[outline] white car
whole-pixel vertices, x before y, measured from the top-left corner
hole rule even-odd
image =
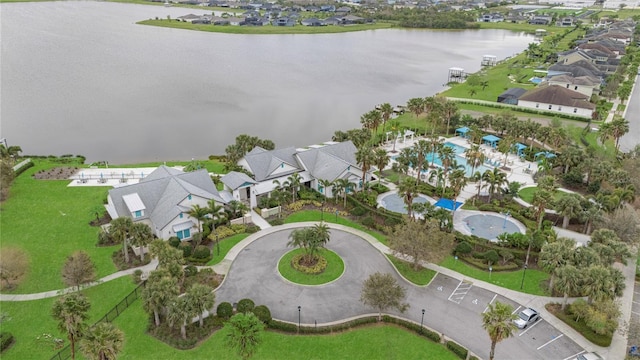
[[[525,329],[529,325],[534,323],[541,319],[538,312],[531,308],[527,308],[522,311],[518,314],[518,318],[514,320],[515,325],[520,329]]]

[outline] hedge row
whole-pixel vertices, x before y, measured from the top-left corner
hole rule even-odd
[[[34,165],[33,161],[30,161],[18,169],[14,172],[14,176],[16,177],[23,173],[28,169],[34,166]]]
[[[552,112],[552,111],[537,110],[525,107],[505,105],[501,103],[491,103],[481,102],[470,100],[464,100],[456,99],[455,102],[465,104],[479,105],[481,106],[495,108],[505,108],[512,109],[516,111],[529,113],[549,116],[556,117],[560,117],[564,119],[568,119],[581,121],[586,122],[590,121],[590,118],[579,116],[570,115],[565,113]]]
[[[388,323],[395,324],[403,327],[407,329],[415,332],[429,339],[434,342],[439,343],[441,339],[440,335],[435,332],[420,326],[412,322],[385,315],[383,318],[383,322]]]
[[[359,215],[357,213],[357,211],[352,211],[353,215],[359,216],[365,215],[367,213],[379,216],[383,218],[385,222],[385,225],[392,226],[402,223],[402,216],[397,213],[389,211],[383,208],[374,208],[360,201],[353,196],[349,195],[346,197],[350,204],[357,208],[365,209],[367,211]]]
[[[377,317],[365,317],[334,325],[317,327],[318,326],[301,326],[299,330],[299,334],[326,334],[334,332],[339,332],[363,325],[368,324],[372,324],[377,322]],[[292,333],[298,333],[298,328],[297,324],[278,321],[272,319],[267,325],[270,329]]]
[[[466,359],[468,354],[468,350],[460,345],[452,341],[447,341],[446,343],[446,347],[460,358],[464,360],[465,359]]]
[[[488,240],[480,238],[474,235],[465,235],[461,233],[456,231],[455,233],[456,241],[459,243],[465,241],[472,245],[475,248],[480,248],[484,253],[488,250],[494,250],[498,252],[505,249],[509,250],[513,254],[515,259],[522,261],[526,259],[527,250],[525,249],[506,248],[493,243]],[[530,255],[530,261],[536,262],[539,255],[539,252],[531,250]]]

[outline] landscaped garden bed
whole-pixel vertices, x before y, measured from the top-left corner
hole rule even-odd
[[[574,316],[571,312],[571,304],[563,311],[560,304],[551,303],[544,306],[548,311],[584,336],[586,339],[599,346],[606,347],[610,346],[611,344],[613,334],[603,335],[598,334],[588,327],[583,319],[576,321]]]
[[[67,180],[76,173],[80,169],[77,167],[55,167],[48,169],[40,170],[33,174],[33,178],[39,180]]]

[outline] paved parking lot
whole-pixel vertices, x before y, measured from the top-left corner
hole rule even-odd
[[[465,339],[465,345],[475,352],[481,354],[486,352],[489,345],[489,338],[482,326],[481,319],[482,313],[486,311],[489,304],[497,302],[506,303],[513,307],[515,314],[525,307],[497,293],[481,288],[473,286],[473,279],[462,281],[438,274],[428,287],[429,295],[438,300],[430,303],[432,307],[429,312],[439,319],[440,324],[433,324],[447,329],[445,334],[455,339],[460,337]],[[515,336],[498,344],[496,350],[496,359],[571,359],[585,350],[543,319],[523,330],[517,330]],[[448,314],[441,317],[437,314]],[[457,330],[450,332],[452,328]]]

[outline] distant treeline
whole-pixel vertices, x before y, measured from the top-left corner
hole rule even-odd
[[[427,9],[417,9],[403,9],[395,10],[391,12],[376,14],[375,19],[392,21],[396,22],[400,27],[415,28],[450,29],[467,29],[480,28],[474,15],[460,11],[450,11],[438,12],[438,10],[433,8]]]

